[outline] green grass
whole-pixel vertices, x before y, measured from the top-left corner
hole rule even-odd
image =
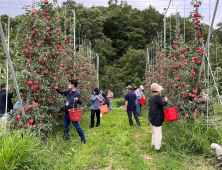
[[[104,115],[101,120],[101,125],[97,128],[90,129],[90,113],[88,109],[83,116],[80,124],[85,134],[87,143],[86,145],[81,145],[80,139],[73,125],[70,125],[71,132],[70,133],[71,141],[64,141],[63,136],[63,127],[61,126],[56,129],[51,137],[44,143],[37,143],[35,138],[31,139],[29,137],[29,143],[25,143],[28,147],[30,143],[35,142],[33,148],[27,149],[25,153],[27,162],[18,163],[15,167],[15,169],[35,169],[48,170],[52,169],[58,170],[62,169],[66,170],[86,170],[114,169],[135,170],[145,170],[154,169],[158,170],[175,169],[200,169],[214,169],[215,153],[209,149],[211,142],[220,142],[221,138],[217,136],[217,133],[211,128],[208,132],[204,126],[199,126],[194,122],[187,122],[186,124],[178,123],[163,123],[163,130],[162,153],[158,154],[150,145],[151,139],[151,133],[147,114],[148,113],[147,109],[143,108],[140,120],[142,125],[141,127],[137,126],[134,119],[134,127],[130,127],[126,113],[123,108],[119,108],[114,105],[113,112],[110,112]],[[11,147],[8,145],[4,145],[0,143],[3,151],[5,147]],[[21,155],[17,151],[18,156]]]
[[[123,98],[117,98],[119,99],[114,99],[114,104],[118,107],[126,105],[125,104],[125,99]]]

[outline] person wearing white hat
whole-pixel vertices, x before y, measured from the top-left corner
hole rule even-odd
[[[141,91],[145,88],[141,85],[136,91],[135,93],[137,98],[137,111],[138,117],[140,117],[141,107],[142,105],[140,103],[140,99],[143,98],[143,91]]]
[[[160,94],[163,89],[162,86],[158,85],[157,83],[153,83],[151,86],[152,96],[151,96],[149,101],[150,105],[149,114],[149,119],[151,128],[152,136],[151,146],[156,149],[159,154],[160,152],[161,143],[162,137],[162,123],[163,123],[165,118],[164,115],[163,106],[164,108],[167,104],[168,98],[166,97],[165,96],[164,101],[161,97]]]

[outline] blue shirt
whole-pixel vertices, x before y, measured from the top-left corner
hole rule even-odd
[[[136,98],[136,94],[134,94],[134,93],[130,91],[131,92],[128,92],[125,96],[125,100],[128,101],[127,111],[131,111],[136,110],[136,106],[135,102]]]
[[[143,94],[142,90],[137,89],[135,93],[137,98],[137,99],[141,99],[142,97],[142,92]]]
[[[19,101],[17,101],[13,107],[13,110],[18,110],[19,108]]]
[[[94,94],[92,94],[90,99],[92,103],[91,108],[91,110],[99,110],[99,106],[100,108],[99,103],[100,103],[98,99],[94,100],[94,98],[97,96]],[[103,98],[101,94],[98,95],[98,96],[101,100],[102,102],[103,100]]]

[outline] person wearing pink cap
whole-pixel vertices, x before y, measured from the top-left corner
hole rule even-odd
[[[152,96],[151,96],[149,101],[150,105],[149,114],[149,119],[151,128],[152,136],[151,146],[156,149],[158,153],[162,153],[160,151],[162,136],[162,123],[163,123],[165,118],[164,115],[163,106],[164,108],[167,104],[168,98],[166,97],[165,96],[164,101],[161,97],[160,94],[163,89],[162,86],[158,85],[157,83],[153,83],[151,86]]]

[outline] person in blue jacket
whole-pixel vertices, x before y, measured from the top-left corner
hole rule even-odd
[[[77,104],[81,105],[82,104],[82,100],[81,93],[77,90],[78,82],[76,79],[71,79],[73,80],[69,80],[69,90],[65,91],[60,91],[58,88],[58,86],[55,86],[56,91],[60,94],[63,95],[67,96],[66,100],[67,99],[65,107],[64,124],[64,129],[65,139],[67,140],[71,139],[69,137],[69,129],[70,121],[69,114],[68,110],[74,107],[75,108],[77,108]],[[76,129],[81,139],[81,141],[83,144],[87,144],[86,143],[85,137],[83,131],[78,122],[79,121],[72,121],[72,123]]]
[[[95,115],[96,113],[97,121],[96,126],[97,128],[100,124],[100,116],[99,103],[103,101],[103,98],[101,94],[100,95],[100,90],[98,88],[94,88],[93,93],[94,94],[92,94],[90,99],[92,103],[91,108],[91,123],[90,128],[93,128],[94,126],[94,121]]]

